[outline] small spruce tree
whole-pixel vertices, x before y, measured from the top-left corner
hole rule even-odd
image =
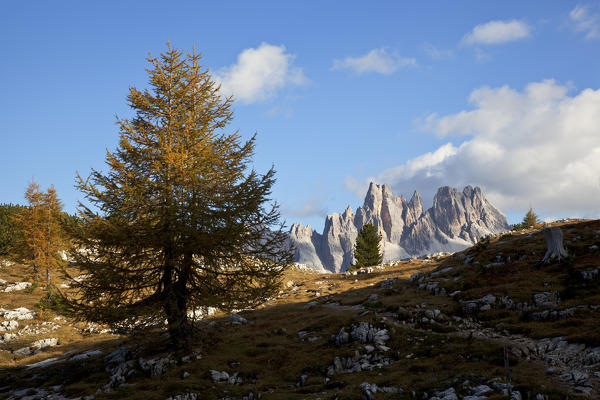
[[[279,220],[278,208],[269,198],[274,180],[273,167],[263,176],[249,168],[254,150],[255,138],[243,142],[237,131],[227,133],[226,128],[232,119],[231,98],[223,98],[216,83],[199,63],[201,56],[195,52],[185,55],[170,46],[159,58],[148,57],[150,89],[142,90],[131,87],[127,98],[135,115],[133,119],[118,119],[120,142],[115,152],[107,152],[108,173],[93,170],[89,179],[78,178],[77,185],[91,205],[79,204],[81,222],[71,231],[77,249],[72,255],[86,278],[72,285],[76,291],[70,302],[73,313],[80,318],[119,327],[138,328],[167,321],[169,337],[176,348],[189,345],[190,327],[188,312],[199,307],[216,307],[224,311],[254,306],[277,293],[285,266],[291,262],[293,256],[285,247],[287,237]]]
[[[382,256],[380,247],[381,237],[377,232],[376,226],[370,223],[364,225],[357,237],[354,252],[355,263],[351,269],[356,269],[380,264],[383,258]]]

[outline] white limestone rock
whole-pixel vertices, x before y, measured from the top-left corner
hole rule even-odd
[[[31,347],[41,350],[48,347],[53,347],[58,345],[58,338],[48,338],[44,339],[41,339],[36,341],[31,344]]]
[[[13,351],[13,354],[20,356],[25,356],[25,357],[30,355],[34,352],[33,351],[30,347],[24,347]]]
[[[8,321],[4,321],[0,322],[0,332],[8,331],[17,329],[19,325],[17,321],[13,320],[6,320]]]
[[[18,283],[11,284],[7,286],[4,290],[4,292],[8,292],[19,291],[30,288],[33,285],[29,282],[16,282]]]
[[[36,313],[24,307],[20,307],[13,310],[8,310],[0,308],[0,316],[8,320],[26,320],[35,318]]]
[[[226,371],[222,371],[210,370],[211,377],[214,382],[230,381],[229,380],[230,376],[229,375]]]

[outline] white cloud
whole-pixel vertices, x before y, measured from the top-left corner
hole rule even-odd
[[[597,13],[592,13],[589,7],[581,5],[577,5],[569,14],[570,19],[573,24],[575,31],[584,33],[586,39],[595,39],[600,38],[600,15]]]
[[[559,85],[553,79],[529,84],[521,92],[506,86],[495,88],[484,87],[473,91],[468,99],[474,108],[445,116],[431,115],[422,122],[422,127],[442,137],[459,135],[467,139],[460,144],[448,143],[429,153],[416,157],[402,165],[387,170],[366,180],[390,184],[396,193],[410,194],[415,189],[421,191],[424,199],[429,200],[438,187],[444,185],[462,187],[468,184],[480,186],[491,202],[505,211],[525,211],[531,206],[543,215],[600,216],[600,107],[600,90],[586,89],[570,97],[568,86]],[[361,186],[355,183],[354,188]]]
[[[374,72],[386,75],[391,75],[399,69],[408,66],[416,66],[416,60],[413,58],[405,58],[400,56],[395,52],[390,53],[384,48],[372,49],[369,53],[359,57],[348,57],[342,60],[334,60],[332,70],[348,69],[356,73],[361,74],[369,72]]]
[[[515,20],[509,21],[492,21],[475,26],[468,34],[464,36],[461,42],[466,44],[476,45],[474,44],[487,45],[500,44],[512,41],[520,40],[530,36],[531,28],[529,25],[521,21]]]
[[[300,68],[293,65],[295,55],[286,52],[285,46],[275,46],[263,42],[259,47],[245,49],[238,55],[237,63],[219,70],[215,75],[216,80],[221,84],[221,91],[226,95],[234,95],[234,99],[247,103],[252,103],[263,101],[276,95],[278,91],[288,86],[303,85],[309,82]]]

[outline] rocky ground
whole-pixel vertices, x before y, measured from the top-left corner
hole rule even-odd
[[[193,350],[174,352],[167,350],[165,335],[158,331],[130,337],[121,336],[104,327],[85,323],[76,323],[45,307],[46,289],[26,282],[22,266],[1,260],[0,271],[0,399],[73,399],[77,398],[190,399],[531,399],[600,398],[600,221],[573,221],[561,223],[569,259],[550,265],[538,264],[546,248],[540,230],[529,230],[486,239],[470,249],[451,255],[438,255],[366,269],[355,274],[320,274],[298,269],[288,270],[279,295],[258,309],[227,315],[217,313],[197,321]]]

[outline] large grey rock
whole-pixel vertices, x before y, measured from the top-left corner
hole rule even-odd
[[[357,208],[356,215],[349,206],[342,214],[334,213],[327,216],[322,234],[317,233],[309,226],[293,224],[289,233],[289,243],[295,247],[295,261],[319,271],[342,272],[353,263],[353,248],[357,235],[364,224],[373,223],[382,237],[382,248],[385,261],[421,256],[430,253],[459,251],[477,242],[481,236],[499,233],[509,229],[506,217],[485,199],[480,188],[468,186],[462,191],[448,187],[443,187],[438,190],[433,200],[433,206],[424,212],[420,195],[416,190],[409,202],[404,196],[395,196],[388,185],[378,185],[371,182],[362,207]]]

